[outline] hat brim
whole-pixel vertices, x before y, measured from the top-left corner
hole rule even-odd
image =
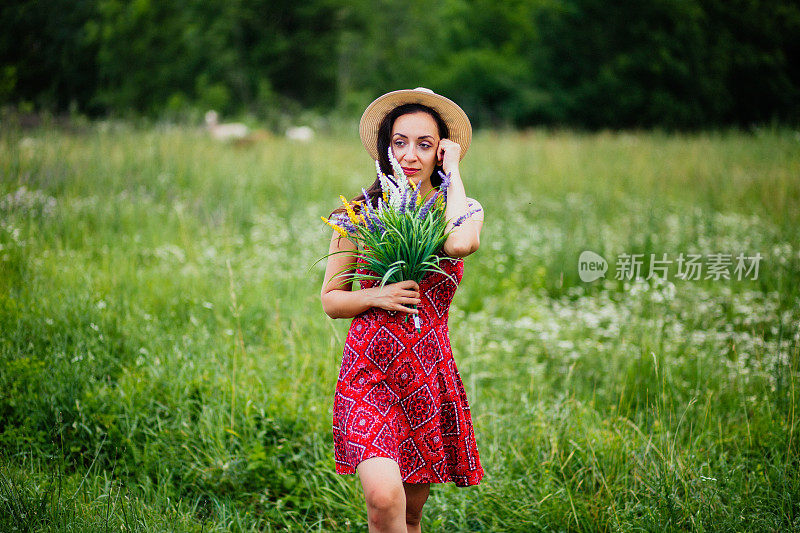
[[[456,103],[445,97],[435,93],[414,89],[394,91],[384,94],[372,102],[365,110],[360,120],[359,131],[362,142],[366,150],[374,160],[378,160],[378,150],[377,146],[378,132],[381,123],[389,112],[400,105],[411,103],[418,103],[434,109],[441,117],[449,129],[449,139],[461,145],[460,160],[464,157],[470,145],[472,136],[472,126],[466,114]]]

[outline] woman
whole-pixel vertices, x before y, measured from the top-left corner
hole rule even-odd
[[[419,283],[408,281],[385,285],[382,289],[373,281],[361,282],[361,289],[353,292],[351,283],[334,277],[353,261],[347,253],[329,256],[321,296],[324,311],[332,318],[353,318],[347,337],[334,400],[333,430],[336,473],[359,475],[366,499],[370,531],[420,531],[421,513],[432,483],[454,482],[458,486],[478,485],[483,475],[474,436],[468,401],[450,347],[447,324],[449,306],[463,272],[463,258],[478,250],[484,212],[478,211],[457,227],[454,222],[469,211],[480,208],[480,203],[466,196],[458,166],[471,141],[471,126],[465,113],[452,101],[425,88],[388,92],[369,105],[361,118],[360,133],[364,146],[385,174],[393,174],[388,155],[389,145],[404,172],[424,196],[442,183],[438,170],[451,175],[445,212],[450,234],[442,247],[440,266],[449,276],[431,272]],[[356,250],[356,244],[334,232],[329,252]],[[368,201],[375,207],[382,191],[378,179],[366,192],[352,201]],[[404,320],[405,314],[420,314],[422,330],[418,333],[410,320]]]

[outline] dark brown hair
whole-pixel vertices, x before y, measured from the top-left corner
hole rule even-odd
[[[382,120],[378,130],[377,143],[377,148],[381,170],[385,175],[392,175],[393,171],[388,156],[388,151],[392,129],[397,118],[404,115],[419,112],[424,112],[432,116],[436,123],[440,140],[449,137],[449,130],[446,124],[437,111],[427,106],[415,102],[398,106],[388,113]],[[378,199],[383,195],[378,177],[366,190],[371,205],[377,209]],[[432,187],[437,188],[441,185],[441,178],[438,171],[442,170],[441,165],[436,165],[430,178]],[[350,200],[350,203],[366,200],[363,193]],[[341,206],[332,212],[331,215],[345,212],[345,207]],[[359,212],[361,207],[355,206],[354,211]]]

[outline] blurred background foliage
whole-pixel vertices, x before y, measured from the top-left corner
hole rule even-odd
[[[479,127],[550,125],[586,128],[642,128],[691,129],[770,122],[797,124],[800,120],[800,6],[786,0],[651,0],[647,2],[584,0],[448,0],[440,2],[405,1],[259,0],[10,0],[0,6],[0,103],[26,111],[69,112],[97,116],[195,117],[209,108],[270,123],[276,117],[307,112],[356,117],[370,100],[388,90],[425,85],[460,102]]]

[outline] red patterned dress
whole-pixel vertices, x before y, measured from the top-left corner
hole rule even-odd
[[[484,474],[479,458],[467,397],[452,353],[448,331],[449,306],[463,275],[463,260],[441,255],[440,266],[450,277],[437,272],[428,274],[420,283],[421,302],[418,306],[421,332],[416,331],[412,316],[404,322],[405,313],[373,307],[355,317],[348,331],[333,403],[333,430],[335,469],[338,474],[355,474],[358,463],[371,457],[388,457],[397,461],[404,483],[454,483],[461,487],[479,484]],[[377,281],[361,281],[362,288],[374,287]],[[367,272],[360,266],[357,273]]]

